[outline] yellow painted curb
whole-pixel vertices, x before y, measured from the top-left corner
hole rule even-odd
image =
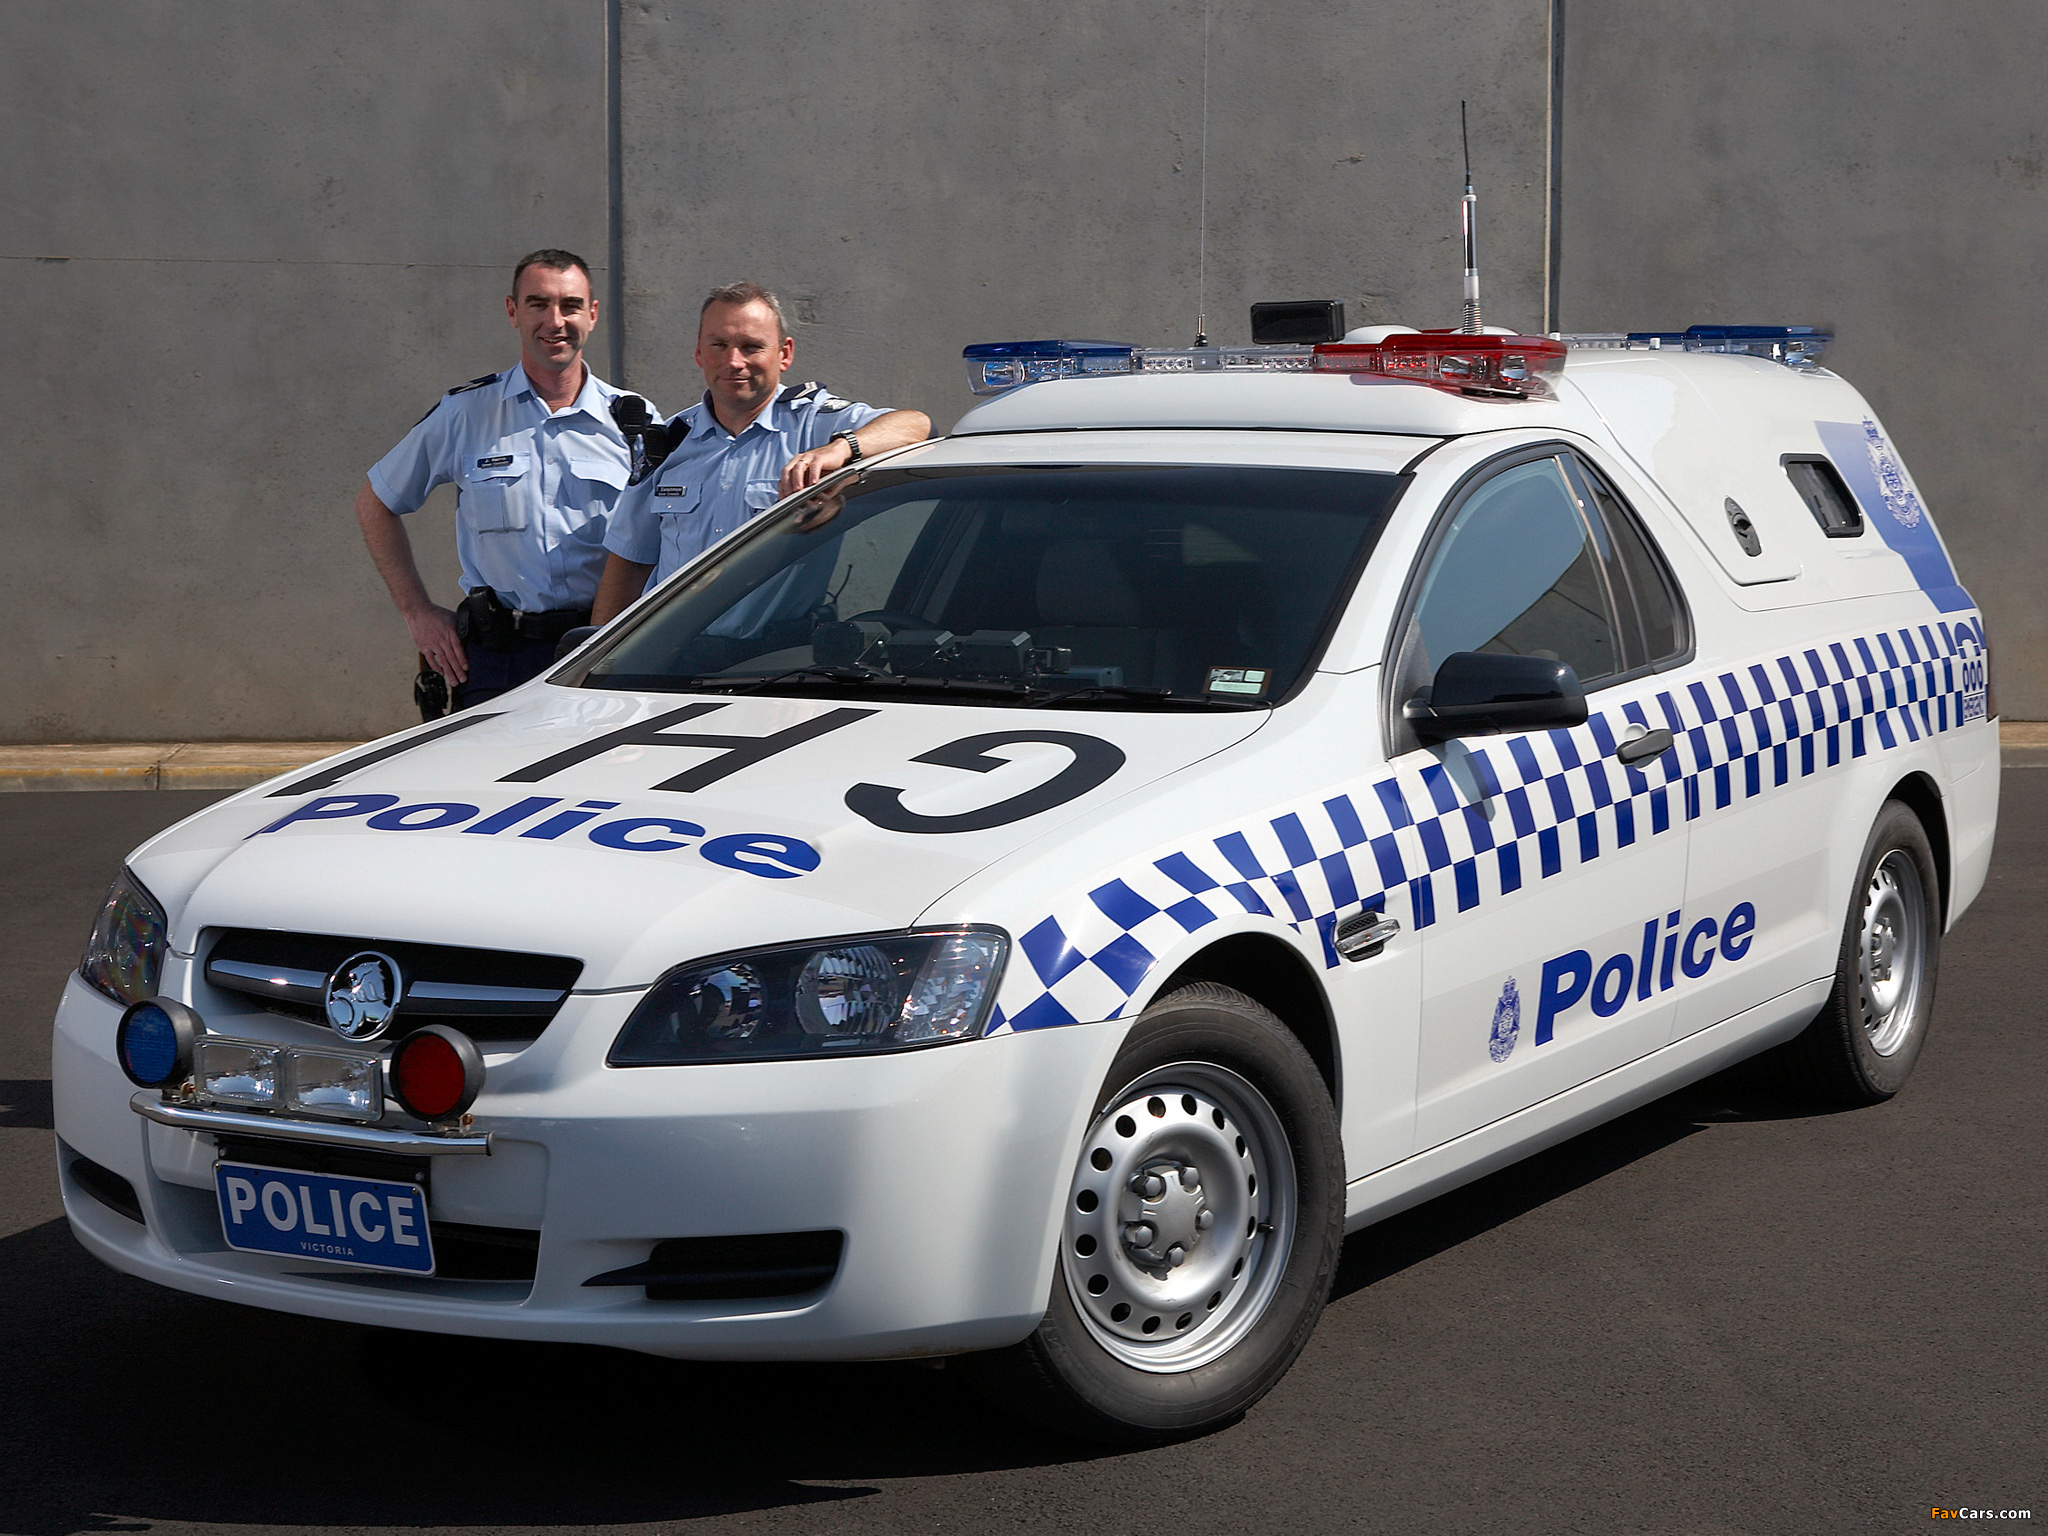
[[[0,747],[0,792],[77,790],[236,789],[248,787],[357,746],[357,742],[318,742],[60,744]]]
[[[2000,721],[2001,764],[2007,768],[2028,767],[2048,767],[2048,722],[2024,722]]]

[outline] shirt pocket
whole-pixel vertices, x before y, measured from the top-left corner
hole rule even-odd
[[[748,518],[757,515],[780,500],[779,481],[775,479],[758,479],[748,481],[745,486],[744,499]]]
[[[587,453],[573,453],[565,457],[566,472],[558,509],[568,525],[567,538],[582,545],[601,545],[617,503],[629,477],[629,469],[625,462]]]
[[[658,472],[649,501],[652,510],[659,516],[666,517],[692,514],[700,508],[702,488],[691,466],[674,466]]]
[[[609,500],[625,488],[629,475],[629,466],[623,459],[615,460],[597,456],[579,454],[569,457],[568,464],[571,475],[589,483],[594,498]]]
[[[530,455],[515,451],[471,455],[463,464],[460,482],[459,510],[473,531],[479,534],[523,531],[528,525],[527,505],[533,496],[534,466]]]

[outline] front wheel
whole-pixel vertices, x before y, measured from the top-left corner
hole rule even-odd
[[[1906,805],[1895,801],[1886,803],[1868,841],[1847,918],[1833,991],[1811,1025],[1781,1050],[1784,1073],[1794,1086],[1832,1102],[1867,1105],[1888,1100],[1904,1085],[1925,1042],[1933,1008],[1941,928],[1938,865],[1919,819]]]
[[[1329,1093],[1306,1050],[1275,1016],[1241,993],[1199,982],[1172,994],[1142,1014],[1110,1071],[1065,1196],[1061,1251],[1048,1311],[1036,1332],[1016,1347],[967,1362],[969,1370],[997,1404],[1049,1428],[1115,1443],[1151,1443],[1198,1433],[1232,1422],[1276,1383],[1304,1347],[1327,1295],[1342,1236],[1342,1149]]]

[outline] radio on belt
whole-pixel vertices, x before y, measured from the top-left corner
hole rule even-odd
[[[197,1294],[379,1327],[589,1343],[716,1360],[945,1358],[1004,1412],[1115,1444],[1155,1443],[1233,1423],[1285,1374],[1315,1326],[1346,1234],[1752,1055],[1808,1098],[1870,1105],[1905,1085],[1931,1026],[1942,935],[1984,885],[1999,794],[1996,708],[1987,631],[1894,444],[1862,395],[1820,364],[1830,336],[1799,324],[1539,336],[1483,324],[1469,178],[1458,327],[1351,326],[1337,299],[1255,305],[1246,346],[1051,338],[967,346],[974,405],[946,438],[873,457],[763,511],[520,690],[220,801],[130,854],[61,1000],[52,1047],[59,1180],[78,1240],[115,1269]]]

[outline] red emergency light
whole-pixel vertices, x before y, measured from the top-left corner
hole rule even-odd
[[[1329,342],[1314,346],[1313,371],[1366,374],[1418,382],[1477,396],[1515,399],[1551,395],[1553,380],[1562,373],[1567,353],[1564,342],[1541,336],[1464,333],[1452,329],[1395,333],[1375,342]]]
[[[478,1047],[465,1035],[445,1025],[428,1025],[401,1040],[389,1059],[387,1074],[392,1093],[409,1113],[434,1123],[452,1120],[470,1107],[483,1085],[485,1065]]]

